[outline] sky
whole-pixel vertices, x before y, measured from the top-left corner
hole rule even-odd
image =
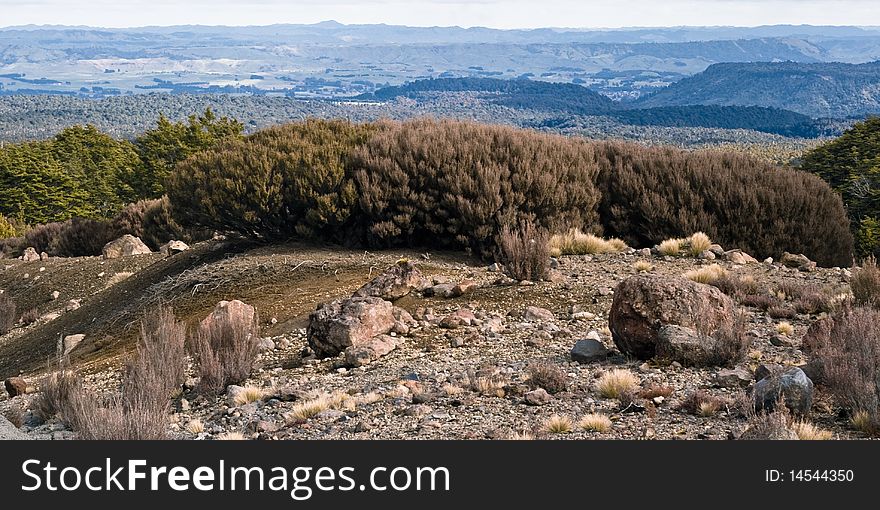
[[[348,24],[369,24],[380,23],[417,26],[482,26],[496,28],[535,28],[544,27],[603,28],[649,26],[752,26],[774,24],[798,24],[880,26],[880,11],[877,0],[533,0],[257,0],[0,0],[0,26],[57,24],[108,27],[196,24],[207,25],[264,25],[280,23],[304,24],[332,20]]]

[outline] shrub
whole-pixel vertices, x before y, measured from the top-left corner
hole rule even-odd
[[[519,280],[542,280],[547,274],[549,265],[549,256],[548,237],[545,231],[538,229],[531,221],[524,221],[518,230],[514,231],[505,226],[501,231],[500,240],[502,259],[509,275],[513,278]]]
[[[709,417],[713,416],[720,410],[731,405],[730,401],[724,398],[715,396],[703,390],[698,390],[688,394],[679,405],[678,409],[689,414],[705,417]]]
[[[796,311],[792,307],[782,304],[778,304],[770,306],[766,311],[768,315],[772,318],[777,319],[792,319],[796,317]]]
[[[552,395],[566,390],[568,386],[568,377],[565,371],[554,365],[548,363],[532,364],[528,370],[529,380],[532,385],[537,388],[542,388]]]
[[[639,384],[639,380],[631,371],[624,369],[614,369],[603,374],[597,382],[597,389],[600,395],[604,398],[615,399],[625,394],[631,393],[635,391]]]
[[[668,256],[677,256],[681,253],[681,249],[682,241],[679,239],[667,239],[658,244],[658,251],[661,255]]]
[[[566,416],[552,415],[544,422],[543,429],[546,433],[559,434],[567,433],[571,432],[573,425],[571,418]]]
[[[30,228],[26,231],[24,236],[27,247],[33,247],[39,253],[50,251],[52,244],[56,242],[62,229],[63,224],[60,222],[53,222],[55,223],[40,224]]]
[[[720,328],[711,333],[712,336],[715,340],[715,346],[708,361],[710,365],[723,366],[731,366],[744,359],[751,345],[751,339],[746,333],[746,317],[744,313],[737,312],[731,324]]]
[[[14,301],[4,294],[0,294],[0,335],[6,334],[8,332],[14,327],[18,319],[17,312],[17,308]]]
[[[195,337],[192,350],[199,367],[200,379],[199,387],[203,391],[220,394],[228,385],[241,383],[249,377],[258,351],[259,334],[257,318],[249,323],[243,315],[227,314],[203,324]]]
[[[129,401],[145,401],[156,399],[165,402],[180,390],[185,378],[185,352],[186,326],[177,320],[169,307],[159,307],[146,314],[141,323],[139,340],[135,358],[127,365],[124,380],[124,394]]]
[[[9,258],[14,258],[22,255],[24,251],[27,247],[25,238],[21,236],[19,237],[15,237],[0,239],[0,258],[8,257]]]
[[[799,440],[829,440],[833,438],[833,433],[830,431],[822,429],[809,422],[803,421],[795,421],[790,428],[797,434]]]
[[[362,147],[357,148],[353,160],[354,177],[359,191],[359,208],[368,242],[377,246],[416,245],[452,248],[469,248],[487,258],[493,253],[503,226],[518,224],[522,219],[532,219],[552,233],[574,228],[596,231],[599,193],[595,185],[598,168],[594,146],[585,140],[537,133],[508,127],[451,121],[422,120],[386,124]]]
[[[778,168],[741,154],[712,151],[684,152],[670,148],[644,148],[629,144],[610,142],[599,145],[601,174],[598,183],[603,196],[599,210],[606,235],[614,235],[634,246],[650,245],[664,239],[677,238],[696,232],[703,232],[721,245],[737,247],[759,257],[778,256],[785,251],[806,254],[822,266],[848,266],[852,259],[853,241],[848,219],[839,195],[817,176],[789,168]]]
[[[854,271],[850,283],[856,303],[862,305],[869,305],[880,309],[880,268],[878,268],[875,257],[871,256],[863,263],[862,267]]]
[[[22,313],[19,319],[22,325],[27,326],[32,324],[38,321],[41,316],[37,308],[32,308]]]
[[[81,382],[76,374],[62,365],[58,371],[52,371],[43,377],[39,385],[40,393],[34,402],[34,409],[38,418],[45,422],[57,415],[70,426],[76,417],[73,406],[74,400],[79,398]]]
[[[843,310],[833,316],[830,326],[825,332],[810,340],[810,349],[815,352],[823,371],[824,381],[831,392],[850,412],[853,417],[858,413],[864,413],[865,429],[874,434],[880,432],[880,347],[880,310],[866,307],[858,307]]]
[[[15,237],[19,234],[17,226],[10,221],[2,214],[0,214],[0,239],[5,239]]]
[[[100,255],[105,244],[111,241],[116,237],[111,225],[108,221],[75,217],[61,224],[60,228],[48,251],[51,255],[65,257],[93,256]]]

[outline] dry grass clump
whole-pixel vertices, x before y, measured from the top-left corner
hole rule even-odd
[[[538,227],[530,221],[524,221],[517,230],[506,225],[502,228],[500,236],[500,245],[503,262],[508,273],[512,278],[519,280],[541,280],[547,276],[550,256],[549,237],[546,231]]]
[[[653,271],[654,267],[649,261],[644,260],[640,260],[633,263],[633,267],[636,271],[641,273],[645,273]]]
[[[851,425],[857,430],[870,435],[875,435],[877,432],[877,425],[869,412],[864,410],[854,412],[850,419]]]
[[[557,366],[549,363],[540,363],[529,366],[528,371],[529,381],[533,387],[542,388],[552,395],[566,390],[568,386],[568,377],[567,373]]]
[[[730,406],[731,402],[726,398],[715,396],[703,390],[698,390],[688,394],[686,398],[679,404],[678,409],[692,415],[704,417],[710,417],[715,415],[722,409]]]
[[[702,232],[696,232],[686,240],[686,244],[689,254],[695,257],[710,249],[712,242],[708,235]]]
[[[674,389],[670,386],[666,386],[655,383],[651,383],[650,385],[639,391],[637,396],[642,399],[651,400],[658,397],[668,398],[674,393]]]
[[[549,240],[550,254],[556,257],[564,255],[593,255],[597,254],[618,253],[625,251],[629,248],[624,241],[616,238],[612,238],[607,240],[592,234],[583,232],[579,229],[572,229],[565,233],[553,235]]]
[[[603,374],[597,382],[597,391],[602,398],[617,399],[623,395],[633,393],[639,385],[639,378],[629,370],[625,369],[613,369]]]
[[[707,335],[711,334],[716,343],[707,364],[717,366],[731,366],[744,359],[752,345],[752,339],[746,332],[747,319],[744,313],[740,312],[735,314],[733,322],[731,324],[720,327],[714,331],[702,331],[701,333]]]
[[[711,284],[726,275],[726,270],[718,264],[713,264],[708,266],[686,272],[683,276],[688,279],[698,283],[707,284]]]
[[[333,393],[321,395],[315,398],[294,405],[290,411],[284,417],[290,421],[301,420],[307,420],[326,410],[334,409],[339,410],[352,410],[357,404],[357,399],[346,393],[337,391]]]
[[[230,313],[211,320],[201,326],[191,345],[191,349],[199,368],[200,377],[199,390],[211,393],[221,393],[228,385],[241,383],[249,377],[258,352],[259,333],[258,320],[255,316],[250,322],[244,314],[234,314]]]
[[[515,440],[517,441],[534,440],[536,439],[535,435],[531,432],[527,431],[513,431],[504,438],[507,440]]]
[[[682,239],[668,239],[661,242],[658,246],[658,251],[661,255],[668,256],[680,256],[682,249]]]
[[[791,428],[797,435],[800,440],[829,440],[833,439],[833,433],[830,431],[822,429],[806,421],[797,421],[792,424]]]
[[[16,306],[12,299],[4,294],[0,294],[0,335],[6,334],[8,332],[15,326],[18,318],[16,315]]]
[[[447,383],[442,386],[441,389],[446,395],[450,397],[460,395],[465,392],[465,389],[460,386],[452,384]]]
[[[217,436],[216,440],[238,441],[246,439],[244,435],[240,432],[230,431]]]
[[[542,428],[545,432],[555,434],[562,434],[571,432],[573,425],[571,418],[554,414],[545,421]]]
[[[23,313],[19,319],[20,323],[24,326],[30,325],[36,322],[40,319],[40,314],[37,308],[31,308]]]
[[[250,385],[243,388],[239,393],[237,393],[234,399],[234,403],[239,406],[262,400],[266,394],[266,391],[262,388]]]
[[[200,434],[205,432],[205,425],[200,419],[196,418],[191,420],[186,424],[185,429],[190,433],[196,435]]]
[[[592,413],[582,416],[577,423],[577,427],[583,430],[604,433],[609,431],[612,427],[612,422],[607,416],[597,413]]]
[[[768,307],[766,311],[769,316],[774,319],[793,319],[797,316],[797,312],[791,307],[787,305],[782,304],[779,304]]]
[[[854,271],[851,279],[850,284],[856,303],[862,305],[872,306],[876,308],[880,308],[880,269],[877,265],[876,258],[872,256],[863,262],[862,267]]]
[[[786,321],[782,321],[776,325],[776,330],[779,334],[790,337],[794,334],[794,326],[790,323]]]
[[[753,411],[748,417],[748,426],[739,439],[744,440],[784,440],[799,439],[798,434],[789,428],[790,417],[787,413],[787,409],[784,405],[776,406],[776,411],[769,413],[763,413],[757,414]]]

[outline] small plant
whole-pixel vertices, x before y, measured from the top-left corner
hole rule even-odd
[[[315,416],[325,410],[330,409],[331,405],[330,400],[327,396],[322,396],[294,405],[292,408],[285,416],[289,419],[302,420],[306,420]]]
[[[570,255],[589,255],[613,253],[619,253],[625,251],[629,248],[624,241],[614,238],[606,240],[600,237],[588,233],[584,233],[579,229],[573,229],[563,234],[555,234],[549,239],[550,253],[553,256]]]
[[[684,277],[695,282],[705,284],[711,284],[726,275],[726,270],[718,264],[713,264],[702,268],[689,271],[683,275]]]
[[[547,363],[531,365],[528,370],[529,380],[534,387],[538,388],[542,388],[552,395],[566,390],[568,386],[568,377],[565,371],[554,365]]]
[[[612,427],[612,422],[608,417],[602,414],[594,413],[587,414],[580,418],[577,423],[577,427],[583,430],[604,433],[609,431]]]
[[[245,435],[240,432],[234,431],[230,431],[217,436],[216,440],[235,441],[246,440]]]
[[[614,369],[603,374],[599,379],[597,383],[597,390],[602,398],[616,399],[625,394],[633,393],[639,385],[639,380],[632,372],[626,369]]]
[[[658,251],[661,255],[674,257],[680,255],[682,248],[682,239],[668,239],[661,242],[658,247]]]
[[[231,384],[239,384],[250,376],[258,352],[259,332],[257,317],[248,318],[247,314],[231,314],[226,314],[202,324],[196,336],[192,350],[199,367],[200,379],[200,390],[218,394]]]
[[[186,424],[185,428],[190,434],[197,435],[205,432],[205,425],[200,419],[196,418],[196,419],[191,420]]]
[[[668,398],[674,393],[674,389],[670,386],[666,386],[655,383],[652,384],[638,392],[638,397],[648,400],[651,400],[658,397]]]
[[[780,304],[771,306],[767,309],[767,313],[771,318],[778,319],[794,319],[797,315],[796,311],[791,307],[787,305]]]
[[[790,323],[786,321],[782,321],[776,325],[776,329],[777,333],[785,336],[790,337],[794,334],[794,326]]]
[[[877,431],[877,425],[868,411],[860,410],[853,413],[850,422],[855,429],[869,435],[875,435]]]
[[[862,267],[853,273],[850,283],[856,303],[860,305],[866,305],[880,308],[880,268],[878,268],[876,258],[872,256],[863,262]]]
[[[712,245],[712,242],[708,235],[702,232],[697,232],[687,239],[687,245],[689,254],[694,257],[695,257],[710,249]]]
[[[678,409],[692,415],[704,417],[710,417],[715,415],[720,410],[730,405],[730,402],[724,398],[715,396],[703,390],[698,390],[691,393],[679,404]]]
[[[800,440],[829,440],[833,438],[833,433],[830,431],[822,429],[806,421],[797,421],[792,424],[791,428],[797,435]]]
[[[441,389],[446,395],[451,397],[456,396],[462,394],[465,390],[460,386],[448,383],[443,385]]]
[[[528,431],[514,431],[507,435],[506,440],[513,440],[517,441],[534,440],[536,435]]]
[[[37,308],[31,308],[22,314],[19,320],[23,326],[27,326],[32,324],[36,322],[40,319],[40,314]]]
[[[245,387],[238,393],[237,393],[234,399],[234,403],[239,406],[262,400],[265,395],[264,389],[250,385]]]
[[[513,278],[521,281],[526,280],[539,280],[545,278],[548,272],[550,254],[548,233],[534,225],[531,221],[524,221],[518,230],[514,230],[507,226],[503,227],[500,236],[500,244],[503,261],[509,275]]]
[[[543,423],[543,428],[547,433],[558,434],[562,434],[571,432],[573,425],[572,421],[568,416],[552,415]]]
[[[653,271],[654,267],[649,261],[643,260],[639,260],[634,263],[632,268],[641,273],[645,273]]]

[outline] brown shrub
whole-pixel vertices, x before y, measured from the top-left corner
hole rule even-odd
[[[201,379],[199,385],[201,391],[212,393],[221,393],[228,385],[241,383],[250,376],[258,350],[259,335],[258,320],[248,323],[239,316],[230,314],[202,325],[192,343],[191,351],[198,364]]]
[[[81,398],[81,382],[78,376],[62,364],[58,370],[50,372],[43,377],[39,385],[40,395],[34,399],[34,412],[43,421],[47,421],[57,415],[68,425],[72,428],[77,416],[75,412],[78,404],[73,403]]]
[[[640,398],[650,400],[659,397],[669,398],[674,393],[674,389],[670,386],[666,386],[655,383],[653,383],[639,391],[637,396]]]
[[[169,307],[159,307],[144,316],[142,320],[136,356],[127,364],[123,384],[124,396],[128,402],[146,401],[153,398],[165,401],[179,390],[185,378],[185,354],[186,326],[177,320]]]
[[[854,271],[850,283],[855,299],[857,304],[872,306],[876,308],[880,308],[880,269],[877,265],[876,259],[872,255],[863,264],[861,268]]]
[[[767,310],[766,310],[769,316],[775,319],[791,319],[795,318],[797,314],[795,310],[791,307],[787,305],[781,304],[770,306]]]
[[[814,288],[804,291],[794,302],[793,305],[796,312],[803,314],[811,314],[828,313],[832,311],[833,307],[833,303],[831,297],[826,293]]]
[[[0,258],[15,258],[21,256],[27,247],[25,238],[23,236],[19,237],[15,237],[0,239]]]
[[[697,390],[688,394],[678,405],[678,409],[689,414],[700,416],[708,416],[713,415],[722,409],[731,406],[732,402],[728,399],[713,395],[703,390]]]
[[[4,294],[0,294],[0,335],[6,334],[9,331],[14,327],[18,319],[16,306],[13,300]]]
[[[714,347],[706,363],[710,366],[731,366],[744,359],[751,345],[751,339],[746,333],[746,318],[744,313],[736,312],[731,323],[714,330],[701,325],[697,327],[698,333],[714,339]]]
[[[111,224],[105,220],[99,220],[76,217],[62,223],[48,250],[49,255],[65,257],[93,256],[100,255],[105,244],[115,238]]]
[[[816,358],[820,361],[825,383],[838,400],[853,414],[864,413],[869,430],[874,434],[880,433],[880,355],[880,311],[869,307],[857,307],[843,310],[833,316],[833,322],[824,323],[824,334],[820,334],[812,342]]]
[[[542,388],[552,395],[566,390],[568,386],[568,376],[566,372],[557,366],[549,363],[532,364],[528,369],[529,381],[532,386],[536,388]]]
[[[32,308],[21,314],[20,321],[25,326],[35,323],[40,318],[40,314],[37,308]]]
[[[45,252],[49,253],[53,242],[57,242],[58,236],[62,228],[62,222],[53,222],[55,223],[42,224],[29,228],[24,235],[26,247],[33,247],[38,253]]]
[[[779,306],[779,300],[771,295],[764,293],[757,294],[743,295],[739,297],[739,301],[742,305],[756,308],[765,311],[775,306]]]
[[[547,276],[550,256],[549,247],[549,237],[546,231],[536,228],[531,221],[524,221],[518,230],[512,230],[506,226],[502,228],[500,239],[501,256],[508,273],[512,278],[519,280],[540,280]]]

